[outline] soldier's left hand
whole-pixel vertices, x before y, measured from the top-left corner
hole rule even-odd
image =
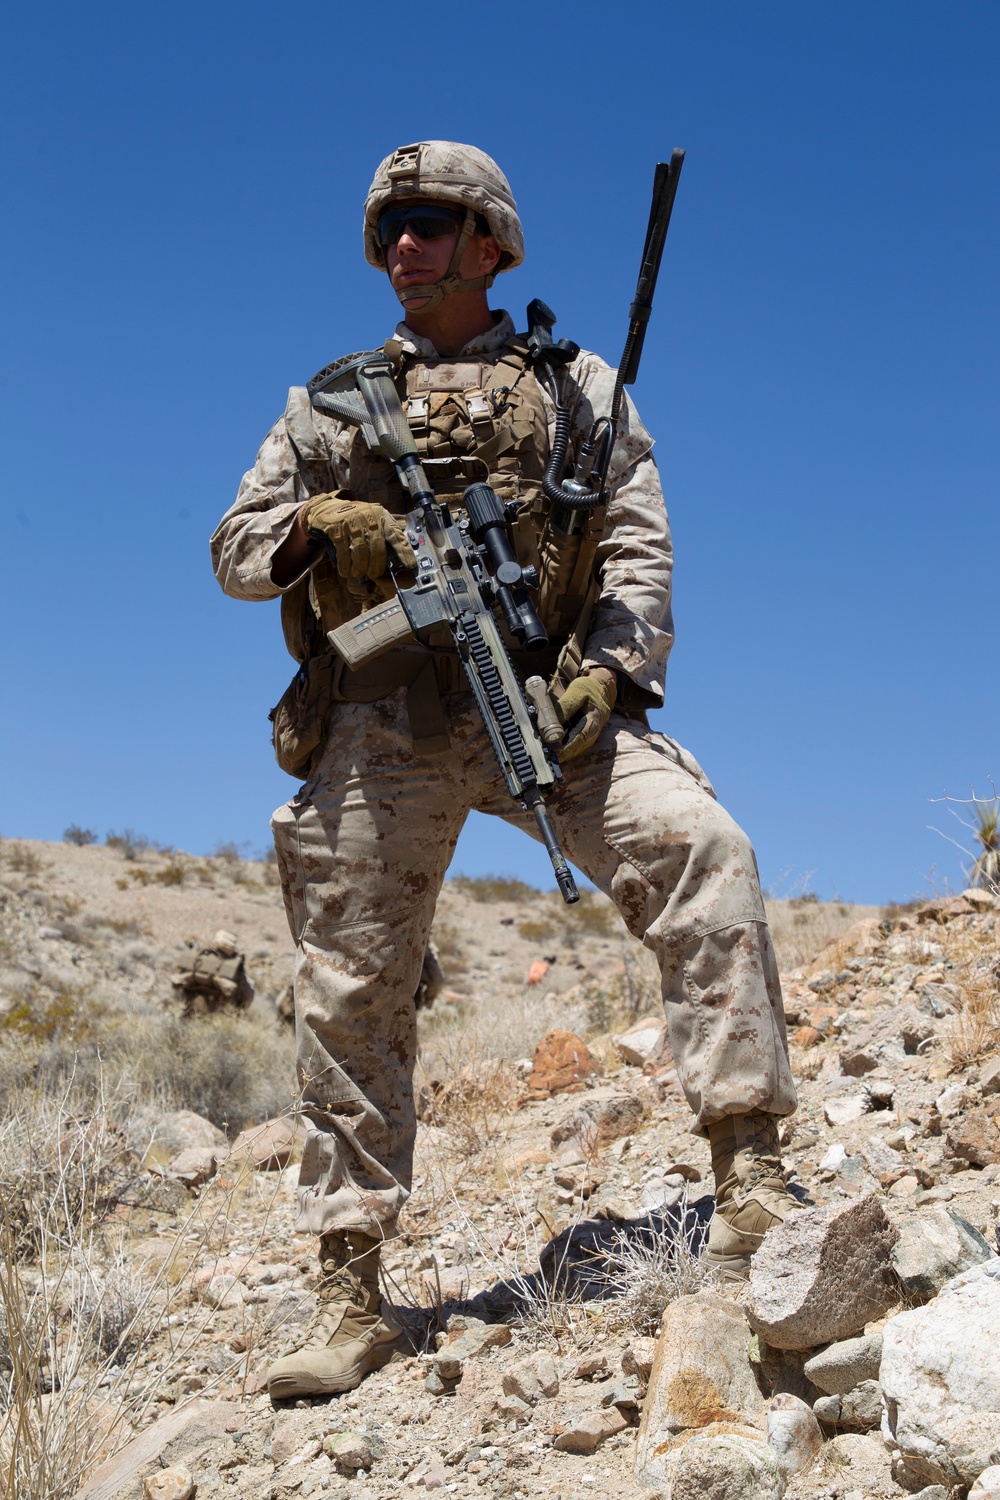
[[[568,731],[567,737],[559,752],[559,762],[565,762],[582,754],[594,744],[609,719],[617,698],[617,682],[614,674],[607,669],[597,668],[576,677],[556,702],[557,711]]]

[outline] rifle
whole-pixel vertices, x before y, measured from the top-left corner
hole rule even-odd
[[[537,298],[528,306],[530,355],[534,368],[545,375],[555,408],[555,429],[550,458],[543,481],[544,494],[560,512],[556,518],[564,531],[575,530],[578,522],[573,514],[605,506],[609,499],[607,476],[618,428],[625,387],[636,380],[659,269],[685,152],[674,148],[669,162],[656,164],[651,205],[636,292],[629,311],[629,327],[616,378],[610,414],[596,419],[576,458],[574,479],[564,480],[570,433],[571,413],[558,372],[579,354],[579,346],[565,338],[554,344],[551,334],[556,315]]]
[[[456,520],[431,489],[392,378],[393,366],[380,352],[349,356],[320,373],[308,387],[313,406],[358,425],[369,447],[391,460],[412,504],[404,523],[417,560],[414,583],[404,587],[399,569],[394,570],[395,598],[328,633],[330,641],[350,667],[366,661],[393,645],[416,636],[419,641],[434,627],[447,625],[511,796],[533,813],[565,902],[577,902],[580,892],[554,832],[543,796],[561,777],[560,768],[548,746],[563,735],[540,677],[529,678],[526,688],[540,701],[537,707],[528,704],[494,617],[494,606],[499,606],[511,636],[529,652],[546,648],[549,639],[526,590],[538,584],[532,570],[521,570],[509,541],[505,503],[487,483],[472,483],[463,494],[464,519]]]
[[[406,640],[423,640],[434,627],[447,625],[511,796],[534,815],[565,902],[576,902],[580,895],[549,818],[544,793],[563,777],[553,749],[564,733],[543,678],[530,675],[522,688],[494,616],[498,607],[510,634],[527,652],[545,649],[549,639],[528,594],[539,582],[533,569],[521,569],[510,543],[508,508],[488,483],[472,483],[462,496],[465,518],[456,520],[432,492],[392,376],[394,367],[379,351],[350,355],[321,371],[306,388],[314,407],[358,426],[369,449],[390,459],[412,503],[404,523],[417,560],[415,580],[406,586],[403,573],[390,561],[396,597],[329,632],[330,642],[351,668]],[[574,479],[564,479],[570,432],[570,414],[557,373],[579,354],[579,346],[568,340],[552,341],[555,314],[537,299],[529,305],[529,356],[535,369],[548,376],[556,411],[555,434],[543,484],[546,497],[569,513],[569,531],[579,513],[605,506],[608,500],[607,478],[625,386],[635,380],[684,152],[675,150],[669,163],[658,163],[637,289],[609,416],[597,418],[578,455]]]

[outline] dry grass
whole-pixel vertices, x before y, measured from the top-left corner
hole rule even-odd
[[[676,1208],[677,1219],[666,1217],[661,1225],[639,1233],[622,1231],[609,1255],[609,1264],[604,1276],[608,1300],[606,1318],[608,1326],[635,1334],[652,1335],[658,1333],[665,1307],[682,1296],[696,1292],[713,1280],[713,1274],[701,1258],[704,1227],[694,1216],[689,1216],[686,1196]]]
[[[804,967],[825,947],[841,937],[858,921],[865,918],[882,918],[883,908],[840,902],[822,902],[799,897],[785,900],[768,897],[765,902],[768,919],[779,967],[783,973]]]
[[[953,981],[959,994],[960,1008],[945,1034],[944,1043],[946,1055],[953,1070],[963,1069],[996,1051],[1000,1045],[1000,951],[995,936],[993,942],[984,942],[982,934],[974,930],[961,930],[953,925],[946,928],[947,955],[957,966]]]
[[[241,1352],[209,1367],[203,1362],[214,1309],[193,1294],[189,1275],[204,1257],[227,1249],[238,1235],[253,1257],[266,1241],[278,1181],[262,1181],[248,1170],[234,1181],[220,1174],[178,1220],[159,1270],[137,1269],[127,1246],[129,1205],[144,1199],[148,1186],[127,1140],[141,1132],[124,1098],[78,1090],[72,1083],[58,1098],[36,1087],[8,1093],[0,1136],[0,1500],[69,1500],[95,1465],[131,1438],[153,1407],[193,1366],[206,1371],[202,1395],[223,1383],[245,1385],[250,1360],[264,1333],[268,1315],[255,1305],[245,1308]]]
[[[92,1101],[108,1090],[117,1096],[144,1100],[147,1112],[187,1107],[231,1133],[287,1112],[294,1097],[294,1040],[287,1027],[251,1021],[243,1016],[224,1013],[185,1020],[174,1014],[131,1014],[108,1011],[84,991],[63,991],[47,996],[26,991],[0,1022],[0,1082],[9,1088],[31,1084],[40,1091],[58,1097],[72,1080],[77,1098]]]

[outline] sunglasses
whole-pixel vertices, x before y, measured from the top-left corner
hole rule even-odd
[[[431,240],[452,234],[464,223],[464,212],[435,205],[411,205],[388,210],[379,220],[378,233],[380,244],[384,247],[394,246],[407,227],[413,235],[422,240]]]

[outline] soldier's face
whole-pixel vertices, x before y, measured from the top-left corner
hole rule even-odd
[[[385,247],[386,267],[394,290],[415,286],[435,284],[447,274],[461,229],[459,222],[445,234],[436,234],[432,237],[421,237],[414,226],[407,221],[397,240]],[[463,278],[472,278],[489,273],[494,269],[500,256],[499,246],[493,236],[475,233],[464,249],[458,272]],[[410,310],[419,311],[423,303],[415,301],[406,303]],[[414,217],[419,219],[419,205],[414,205]]]
[[[451,232],[431,238],[420,238],[410,224],[406,224],[397,242],[386,247],[386,263],[390,280],[395,290],[417,285],[429,285],[441,280],[448,270],[460,232],[458,224]],[[461,271],[465,275],[465,263],[474,242],[473,238],[463,254]]]

